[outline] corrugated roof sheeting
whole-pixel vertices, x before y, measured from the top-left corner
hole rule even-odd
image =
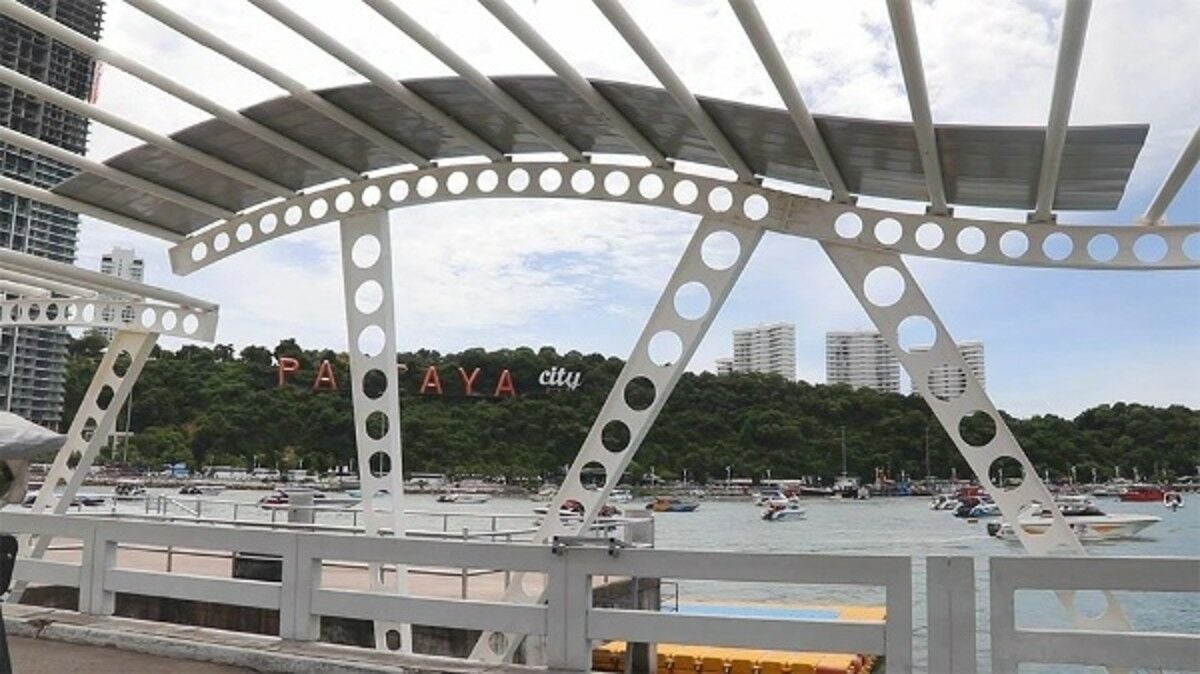
[[[1035,204],[1044,129],[1035,127],[939,126],[936,130],[949,203],[1030,210]],[[908,123],[816,116],[817,124],[852,193],[925,202],[928,195],[913,129]],[[1116,208],[1146,135],[1146,125],[1072,128],[1067,136],[1055,207],[1064,210],[1107,210]],[[757,174],[821,188],[826,185],[786,110],[703,98],[701,104]],[[594,80],[594,86],[656,146],[671,158],[717,166],[725,164],[668,93],[659,88]],[[496,77],[496,83],[584,152],[631,153],[634,148],[604,119],[554,76]],[[250,106],[244,114],[356,170],[369,171],[405,162],[288,96]],[[220,121],[209,120],[175,133],[172,138],[294,189],[328,182],[332,175]],[[406,80],[405,85],[507,154],[552,151],[545,142],[458,77]],[[432,158],[452,158],[477,154],[435,124],[404,107],[370,83],[326,89],[319,94],[417,151]],[[108,160],[109,165],[235,211],[265,201],[271,196],[151,146],[140,146]],[[185,234],[208,224],[210,217],[94,176],[79,175],[55,187],[54,191]]]

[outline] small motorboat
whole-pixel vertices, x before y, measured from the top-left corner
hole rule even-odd
[[[187,484],[179,490],[179,495],[200,496],[214,496],[219,494],[224,491],[224,486],[217,484],[199,483]]]
[[[258,501],[261,508],[268,509],[280,509],[289,507],[292,496],[302,494],[311,494],[313,499],[313,505],[325,507],[335,506],[340,507],[348,507],[359,503],[362,499],[348,496],[332,496],[315,489],[299,487],[295,488],[278,489]]]
[[[761,491],[755,501],[755,505],[761,507],[767,506],[773,503],[784,504],[788,503],[788,498],[781,490],[769,489]]]
[[[954,494],[938,494],[930,501],[929,508],[936,511],[952,511],[957,509],[960,504],[958,500]]]
[[[1177,491],[1170,491],[1163,494],[1163,505],[1172,511],[1176,511],[1184,506],[1184,500],[1182,494]]]
[[[129,479],[122,479],[117,482],[114,489],[114,499],[120,501],[127,501],[142,500],[146,497],[148,492],[141,481]]]
[[[1162,502],[1166,493],[1164,489],[1156,485],[1144,484],[1134,484],[1120,492],[1118,497],[1121,502]]]
[[[999,506],[993,502],[982,502],[970,509],[967,517],[970,519],[976,519],[996,517],[1001,515]]]
[[[1079,540],[1086,542],[1136,537],[1142,530],[1161,521],[1160,517],[1134,514],[1106,514],[1089,501],[1081,503],[1070,501],[1059,505],[1060,510]],[[1052,510],[1036,505],[1018,518],[1018,522],[1023,530],[1031,534],[1043,534],[1053,523]],[[1011,540],[1016,538],[1012,524],[1008,522],[992,522],[987,525],[988,534],[998,538]]]
[[[559,512],[560,517],[564,519],[577,519],[582,517],[585,513],[585,506],[579,501],[572,499],[567,499],[561,506]],[[622,511],[614,505],[608,504],[604,504],[597,515],[599,517],[618,517],[622,515]],[[539,515],[546,515],[549,511],[549,506],[539,506],[534,508],[534,512]]]
[[[489,502],[491,498],[490,494],[446,492],[439,495],[436,500],[439,503],[472,504],[483,504]]]
[[[633,493],[628,487],[616,487],[611,492],[608,500],[614,503],[627,503],[633,500]]]
[[[659,496],[652,502],[646,505],[646,509],[656,512],[691,512],[696,511],[699,507],[699,502],[693,501],[684,501],[668,496]]]
[[[782,505],[770,504],[763,510],[762,519],[766,521],[785,521],[805,519],[806,515],[805,509],[795,502],[788,502]]]

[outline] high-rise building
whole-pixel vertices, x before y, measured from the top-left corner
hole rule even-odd
[[[748,328],[733,330],[733,357],[728,366],[727,372],[776,374],[790,381],[796,379],[796,354],[795,325],[788,323],[775,323]],[[722,372],[723,364],[718,360],[718,373]]]
[[[68,336],[62,328],[14,328],[0,331],[0,407],[55,429],[61,420]],[[81,99],[90,99],[96,79],[95,60],[7,17],[0,17],[0,64]],[[74,262],[77,238],[78,214],[8,193],[0,192],[0,246],[69,263]],[[6,85],[0,85],[0,124],[82,155],[87,148],[88,120]],[[48,189],[76,173],[72,167],[25,150],[0,142],[0,171],[5,176]],[[99,39],[103,13],[103,0],[21,0],[22,3],[93,39]]]
[[[826,384],[846,384],[856,387],[867,387],[881,392],[900,393],[899,361],[878,332],[868,331],[849,331],[845,332],[827,332],[826,337]]]
[[[966,389],[966,375],[954,365],[938,365],[931,370],[929,376],[930,393],[936,397],[948,400],[960,396]],[[986,389],[985,351],[983,343],[976,341],[966,341],[958,343],[958,349],[968,367],[982,388]],[[911,351],[915,353],[927,352],[930,347],[925,345],[913,347]]]
[[[729,357],[715,359],[716,375],[725,375],[733,373],[733,359]]]
[[[132,281],[140,282],[144,281],[144,260],[136,256],[136,252],[131,248],[114,247],[109,253],[102,256],[100,266],[101,273]],[[133,321],[135,317],[132,307],[122,312],[122,318],[127,322]],[[99,331],[111,342],[116,330],[110,328],[104,328]],[[106,309],[103,315],[106,320],[111,320],[113,309]]]

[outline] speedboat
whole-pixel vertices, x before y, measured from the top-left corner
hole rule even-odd
[[[436,502],[441,503],[472,504],[481,504],[489,502],[492,497],[488,494],[467,493],[453,492],[445,492],[437,497]]]
[[[1134,537],[1143,530],[1162,520],[1155,516],[1132,514],[1106,514],[1088,500],[1083,504],[1069,502],[1059,506],[1070,527],[1081,541],[1100,541]],[[1029,534],[1043,534],[1053,524],[1053,510],[1036,505],[1022,514],[1017,520],[1022,529]],[[1003,539],[1015,539],[1015,532],[1010,522],[991,522],[987,528],[990,535]]]
[[[119,501],[132,500],[142,500],[147,496],[147,490],[139,480],[123,479],[118,481],[114,489],[114,499]]]
[[[219,494],[224,491],[224,486],[217,484],[199,483],[187,484],[179,490],[179,494],[183,495],[200,496],[214,496]]]
[[[795,502],[787,502],[782,505],[770,504],[765,508],[762,515],[762,519],[766,521],[784,521],[805,519],[806,515],[805,509]]]
[[[773,503],[786,504],[788,500],[782,491],[774,489],[768,489],[760,492],[756,498],[755,505],[760,507],[769,505]]]
[[[560,518],[567,519],[577,519],[582,517],[585,513],[585,506],[579,501],[572,499],[567,499],[560,508],[559,512]],[[622,515],[621,510],[615,506],[610,504],[604,504],[596,516],[601,517],[618,517]],[[534,509],[535,514],[542,515],[546,515],[549,511],[549,506],[539,506]]]
[[[1173,511],[1175,511],[1184,506],[1184,500],[1182,494],[1177,491],[1170,491],[1163,494],[1163,505]]]
[[[656,512],[692,512],[698,509],[700,504],[695,501],[686,501],[678,500],[672,497],[663,496],[659,496],[652,502],[646,505],[646,509]]]
[[[936,496],[932,499],[929,506],[931,510],[939,511],[956,510],[960,504],[958,500],[954,494],[947,494],[943,493]]]
[[[967,517],[972,519],[996,517],[1001,515],[999,507],[995,502],[982,502],[970,509]]]
[[[1136,484],[1128,487],[1119,494],[1119,500],[1123,502],[1158,502],[1162,501],[1165,495],[1164,489],[1156,485],[1144,484]]]
[[[359,503],[362,499],[346,496],[331,496],[321,491],[305,487],[278,489],[258,501],[261,508],[268,509],[277,509],[288,508],[292,495],[307,494],[312,494],[314,506],[332,506],[347,507]]]
[[[632,492],[629,488],[623,487],[615,487],[609,495],[609,501],[616,503],[627,503],[633,500],[633,496]]]

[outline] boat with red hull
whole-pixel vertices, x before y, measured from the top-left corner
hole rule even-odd
[[[1156,485],[1132,485],[1118,495],[1120,501],[1127,502],[1161,502],[1166,492],[1164,489]]]

